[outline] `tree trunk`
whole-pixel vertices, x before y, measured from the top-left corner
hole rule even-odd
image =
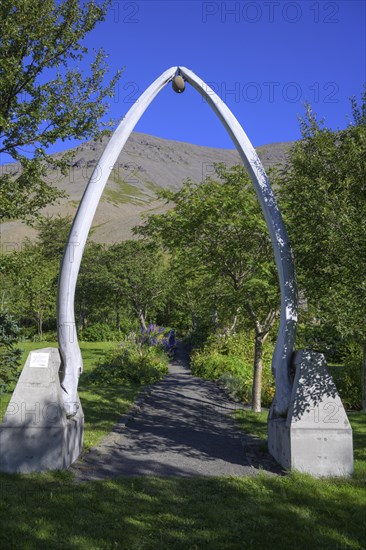
[[[362,411],[366,412],[366,343],[364,343],[363,348],[363,357],[362,376]]]
[[[37,330],[39,338],[41,339],[43,335],[43,322],[42,315],[40,312],[37,316]]]
[[[192,330],[194,333],[197,328],[197,316],[195,311],[193,310],[191,313],[191,324]]]
[[[79,327],[83,330],[85,329],[86,325],[86,316],[85,309],[83,305],[83,303],[80,304],[79,315]]]
[[[120,330],[120,305],[118,299],[116,302],[116,327],[119,332]]]
[[[217,307],[215,307],[213,313],[213,322],[214,332],[216,333],[218,331],[219,325],[219,320]]]
[[[82,329],[83,327],[83,318],[82,311],[82,307],[80,304],[79,309],[79,328]]]
[[[144,313],[141,309],[138,314],[139,320],[142,328],[146,331],[147,329],[145,317]]]
[[[235,315],[233,321],[232,325],[231,326],[228,330],[228,335],[231,335],[234,331],[237,323],[238,315]]]
[[[261,402],[262,380],[263,363],[262,359],[263,353],[263,345],[265,338],[260,334],[256,334],[255,339],[254,364],[254,371],[252,391],[252,408],[253,412],[261,412]]]

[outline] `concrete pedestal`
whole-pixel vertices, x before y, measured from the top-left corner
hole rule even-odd
[[[353,472],[353,451],[352,430],[342,403],[332,378],[328,372],[325,359],[322,354],[305,350],[296,353],[294,360],[295,374],[290,407],[286,418],[275,418],[273,405],[270,410],[268,424],[268,443],[269,451],[276,460],[285,468],[308,473],[315,476],[350,476]]]
[[[7,409],[0,430],[0,471],[11,473],[25,473],[67,469],[78,457],[82,449],[84,417],[80,401],[75,404],[76,414],[69,417],[65,412],[62,395],[64,393],[59,380],[60,358],[58,348],[45,348],[30,352]]]

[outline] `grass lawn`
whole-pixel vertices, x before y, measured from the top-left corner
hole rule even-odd
[[[283,477],[269,476],[263,473],[253,478],[121,478],[105,481],[76,484],[68,471],[33,475],[0,475],[0,547],[30,549],[160,549],[223,549],[316,549],[366,549],[366,415],[351,412],[350,419],[353,425],[356,463],[355,474],[352,479],[336,479],[318,480],[306,475],[292,474]],[[81,395],[85,394],[84,408],[87,416],[94,413],[94,419],[89,418],[89,430],[95,434],[103,432],[109,420],[136,389],[105,390],[97,395],[81,384]],[[240,424],[248,431],[264,439],[266,432],[266,414],[258,415],[245,411],[240,414]],[[87,344],[87,350],[82,350],[89,368],[95,356],[101,351],[97,344]],[[99,409],[107,415],[100,425],[98,419]],[[122,399],[121,404],[116,405],[116,398]]]

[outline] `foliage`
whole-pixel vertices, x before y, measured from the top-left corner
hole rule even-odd
[[[330,372],[335,382],[338,391],[344,406],[348,410],[359,410],[361,407],[362,388],[361,383],[361,361],[353,359],[352,361],[348,361],[344,366],[338,367],[329,367]]]
[[[144,226],[135,228],[135,232],[162,244],[172,256],[172,267],[180,284],[181,301],[189,308],[192,321],[192,332],[202,331],[211,332],[221,331],[232,332],[239,319],[242,328],[255,328],[256,353],[254,357],[253,408],[260,409],[262,359],[263,345],[278,315],[279,293],[277,274],[268,230],[251,182],[243,167],[239,165],[227,169],[223,164],[215,165],[216,179],[209,177],[199,185],[187,180],[178,192],[164,190],[160,195],[174,204],[174,208],[163,214],[150,216]]]
[[[3,294],[9,309],[16,317],[22,328],[22,333],[33,337],[36,333],[39,340],[49,337],[43,335],[43,327],[50,331],[56,331],[56,305],[57,283],[60,263],[71,221],[69,217],[58,216],[54,218],[48,217],[40,218],[36,226],[38,230],[38,237],[35,243],[27,239],[22,243],[22,247],[6,254],[0,254],[0,270]]]
[[[173,355],[176,346],[175,333],[172,329],[168,328],[161,327],[155,324],[151,323],[146,329],[140,326],[140,334],[136,337],[136,341],[142,345],[155,346],[161,349],[169,355]]]
[[[337,363],[342,362],[343,356],[342,351],[344,344],[341,334],[335,328],[326,318],[318,318],[319,310],[308,305],[306,310],[300,308],[299,317],[299,321],[297,329],[297,336],[296,341],[298,349],[309,348],[324,354],[328,363]]]
[[[54,217],[48,216],[39,218],[36,224],[36,228],[38,231],[37,241],[42,251],[42,253],[45,259],[51,259],[60,261],[64,252],[71,225],[72,220],[71,216],[63,216],[59,215]],[[74,252],[69,250],[70,255]]]
[[[57,330],[46,330],[48,331],[43,331],[41,336],[38,334],[33,332],[32,337],[32,341],[35,342],[57,341]],[[23,333],[24,328],[21,332]]]
[[[87,74],[83,74],[78,67],[79,63],[89,53],[82,41],[105,16],[110,1],[80,3],[79,0],[2,0],[0,7],[0,87],[1,91],[0,108],[0,153],[7,153],[20,164],[15,173],[3,173],[0,178],[1,201],[0,208],[0,218],[13,218],[32,219],[43,206],[53,202],[63,194],[47,181],[47,168],[60,170],[64,175],[68,170],[72,154],[65,154],[62,158],[47,156],[47,148],[58,140],[77,139],[86,139],[103,135],[103,127],[99,122],[108,109],[105,98],[111,96],[120,71],[113,78],[107,87],[103,83],[107,70],[106,55],[101,49],[97,51]]]
[[[363,361],[362,352],[358,344],[347,341],[334,327],[327,318],[316,319],[316,311],[309,310],[305,312],[303,310],[300,316],[301,322],[298,329],[297,344],[297,348],[310,348],[324,354],[326,358],[330,372],[334,380],[344,405],[346,409],[360,409],[361,405],[362,387],[362,363]]]
[[[361,408],[362,394],[362,376],[363,356],[358,344],[348,344],[342,348],[341,364],[330,367],[330,370],[335,382],[345,408],[351,410],[358,410]]]
[[[83,331],[89,324],[102,323],[107,322],[118,330],[121,328],[121,322],[114,319],[112,320],[114,306],[114,302],[111,298],[109,288],[109,274],[104,259],[105,247],[101,244],[89,241],[87,243],[84,251],[76,287],[75,304],[75,315],[78,320],[79,329]]]
[[[285,212],[290,235],[293,245],[300,284],[316,321],[333,328],[331,333],[340,335],[343,342],[353,343],[364,349],[365,371],[364,376],[366,385],[366,344],[364,327],[366,322],[366,272],[366,250],[364,238],[366,230],[366,167],[365,163],[366,149],[366,87],[359,108],[355,99],[352,104],[354,122],[344,130],[335,132],[325,126],[323,121],[319,122],[309,106],[305,116],[301,121],[302,140],[296,143],[290,152],[288,164],[280,174],[277,180],[281,190],[282,206]],[[366,408],[366,392],[363,403]]]
[[[0,271],[4,285],[4,291],[9,310],[19,319],[29,319],[36,325],[38,337],[42,338],[43,327],[45,320],[55,317],[58,270],[58,260],[45,258],[41,247],[26,240],[22,250],[0,256]]]
[[[157,248],[137,241],[129,241],[108,247],[91,242],[86,245],[77,284],[75,302],[75,313],[81,338],[88,341],[106,339],[118,340],[122,335],[138,328],[140,322],[146,326],[147,315],[154,321],[160,311],[164,311],[166,288],[167,259]],[[0,254],[0,272],[2,283],[2,290],[9,308],[23,327],[23,332],[33,337],[35,324],[38,339],[43,340],[43,329],[54,330],[56,325],[56,306],[57,284],[61,259],[70,225],[70,217],[43,218],[37,223],[38,235],[36,244],[26,240],[21,249],[5,254]],[[66,252],[72,262],[73,249]]]
[[[267,315],[269,308],[278,306],[278,292],[277,275],[268,231],[252,185],[242,166],[238,165],[228,169],[222,164],[215,165],[217,180],[208,178],[199,185],[187,180],[178,192],[164,191],[160,195],[176,206],[164,214],[149,216],[146,226],[134,228],[136,233],[158,240],[178,259],[181,269],[184,262],[191,276],[199,278],[205,277],[218,301],[223,297],[222,310],[230,308],[232,314],[236,310],[238,299],[245,308],[248,304],[260,314],[262,308]],[[230,291],[236,297],[230,302]],[[204,285],[200,284],[201,292]]]
[[[280,180],[284,208],[292,239],[301,286],[306,292],[307,298],[325,314],[331,317],[341,334],[354,337],[359,334],[363,339],[365,319],[365,276],[364,267],[366,260],[364,241],[366,225],[366,176],[364,159],[366,154],[366,124],[350,125],[346,130],[335,132],[325,127],[318,121],[309,107],[306,116],[301,123],[303,139],[295,144],[290,153],[288,166],[283,170]]]
[[[142,327],[146,330],[148,317],[154,318],[158,310],[163,308],[165,300],[165,280],[167,269],[166,260],[159,248],[152,244],[131,240],[112,245],[105,252],[103,258],[108,274],[109,291],[116,303],[126,305],[137,319]]]
[[[145,329],[141,327],[139,333],[132,332],[127,336],[117,348],[107,354],[99,363],[89,377],[90,382],[97,384],[114,382],[115,383],[127,382],[144,385],[154,383],[162,379],[164,375],[168,373],[168,358],[167,353],[171,351],[171,347],[167,336],[171,334],[171,331],[167,331],[162,327],[152,324]]]
[[[21,351],[15,347],[19,339],[19,329],[13,317],[6,311],[0,312],[0,394],[9,391],[16,381],[18,376],[18,369],[20,362]]]
[[[81,341],[90,342],[95,342],[102,341],[106,342],[111,341],[118,341],[121,337],[121,332],[116,329],[112,327],[107,323],[100,323],[102,322],[89,325],[83,329],[79,331],[79,337]]]
[[[191,355],[191,368],[193,373],[206,379],[217,380],[225,386],[234,398],[247,403],[251,402],[252,394],[254,348],[252,333],[239,333],[230,336],[224,335],[210,337],[202,349],[194,350]],[[274,396],[274,383],[270,367],[270,362],[273,351],[273,345],[267,341],[264,347],[262,402],[263,406],[269,406]]]
[[[168,361],[167,357],[162,350],[154,346],[143,346],[132,341],[126,340],[117,349],[107,354],[103,361],[95,368],[89,379],[90,382],[96,384],[129,382],[144,385],[154,383],[162,379],[164,375],[168,373]]]

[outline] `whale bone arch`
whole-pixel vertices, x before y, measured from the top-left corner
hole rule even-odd
[[[270,235],[278,272],[281,294],[281,312],[277,341],[272,360],[272,370],[275,376],[276,390],[274,402],[274,410],[277,415],[286,415],[291,397],[292,384],[290,376],[290,369],[295,343],[298,299],[296,278],[293,257],[286,229],[266,173],[256,152],[240,124],[228,107],[209,86],[189,69],[182,67],[172,67],[161,74],[145,91],[130,109],[118,126],[105,148],[85,190],[73,222],[65,249],[60,271],[57,304],[57,319],[59,350],[61,358],[65,409],[71,417],[76,411],[78,379],[82,371],[82,358],[77,337],[74,310],[74,303],[76,284],[85,245],[95,213],[107,181],[117,159],[135,126],[147,108],[160,91],[176,76],[177,72],[201,94],[221,121],[229,134],[253,183]]]

